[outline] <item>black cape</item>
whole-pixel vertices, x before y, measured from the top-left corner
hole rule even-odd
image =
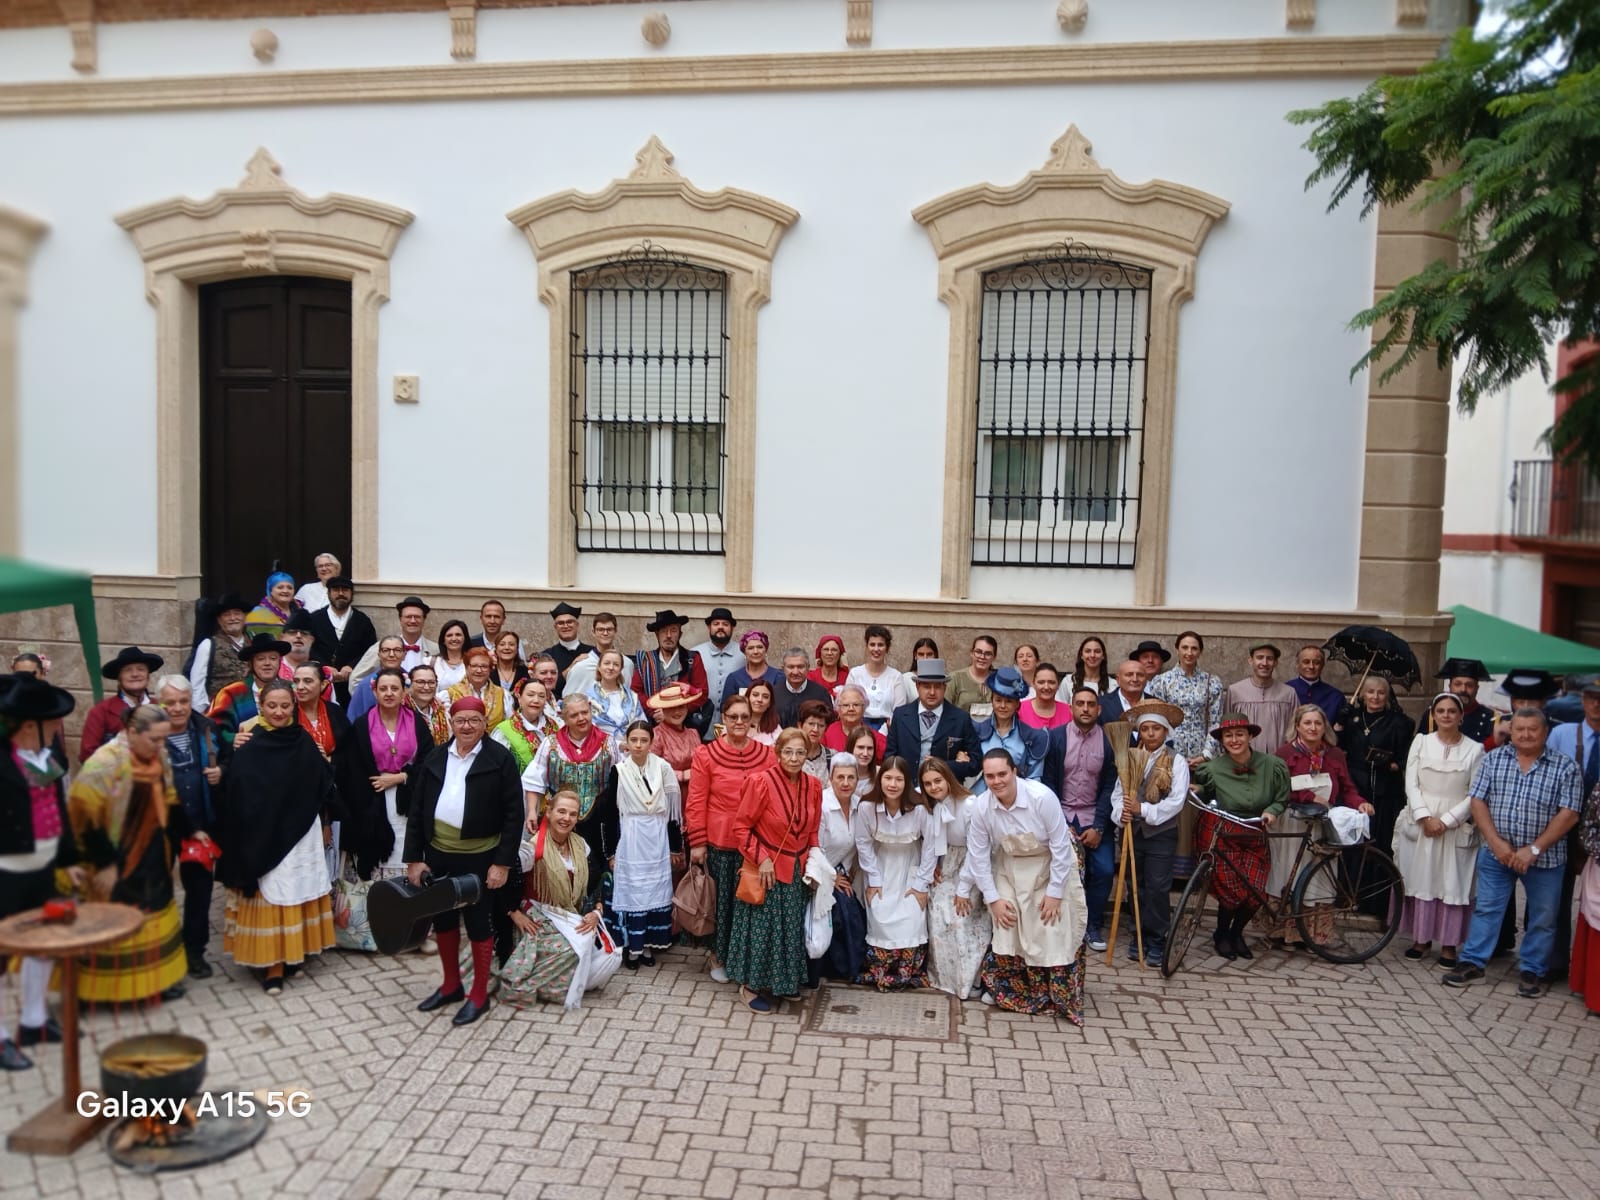
[[[341,827],[341,848],[355,856],[357,874],[363,879],[370,879],[374,870],[392,854],[394,847],[394,831],[389,822],[383,793],[374,791],[369,780],[378,772],[364,715],[350,726],[333,757],[336,779],[349,816],[348,822]],[[400,711],[401,720],[408,716],[414,721],[417,751],[405,769],[406,781],[396,788],[396,808],[401,815],[409,815],[411,798],[423,763],[434,747],[429,723],[407,704]]]
[[[346,819],[344,805],[334,784],[334,771],[307,732],[297,724],[280,730],[257,726],[246,746],[235,749],[220,801],[215,839],[223,852],[217,863],[217,879],[225,885],[253,896],[260,878],[278,866],[326,809],[334,819]]]

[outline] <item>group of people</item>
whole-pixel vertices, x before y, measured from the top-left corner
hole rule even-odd
[[[212,888],[224,888],[221,951],[277,995],[311,958],[335,946],[377,881],[475,875],[477,899],[435,918],[427,949],[440,957],[440,985],[417,1006],[471,1024],[499,998],[574,1005],[616,965],[635,972],[675,945],[701,941],[713,979],[738,986],[741,1003],[764,1013],[826,978],[888,989],[932,987],[1009,1009],[1082,1021],[1086,953],[1101,950],[1122,846],[1137,866],[1135,906],[1147,962],[1162,962],[1172,894],[1216,818],[1185,803],[1194,794],[1227,812],[1292,823],[1291,801],[1357,808],[1400,865],[1407,894],[1399,920],[1414,960],[1439,947],[1446,983],[1471,984],[1506,935],[1501,919],[1516,881],[1527,893],[1522,994],[1538,995],[1574,939],[1560,930],[1580,855],[1600,849],[1600,683],[1583,689],[1586,722],[1549,734],[1535,694],[1549,682],[1514,673],[1509,728],[1476,700],[1482,665],[1451,659],[1420,735],[1383,678],[1367,678],[1352,704],[1322,678],[1322,649],[1301,647],[1293,679],[1277,681],[1278,647],[1252,646],[1249,676],[1230,685],[1202,668],[1204,638],[1186,630],[1169,649],[1147,640],[1113,661],[1102,638],[1085,638],[1066,672],[1024,644],[1001,666],[995,638],[974,638],[968,666],[949,670],[934,640],[918,638],[905,671],[891,665],[892,630],[867,626],[855,666],[840,634],[773,653],[768,636],[719,606],[704,619],[707,641],[684,647],[686,616],[665,608],[647,625],[656,645],[630,655],[617,646],[617,617],[598,612],[584,642],[576,604],[554,607],[552,645],[531,651],[493,599],[482,604],[477,632],[453,619],[427,637],[428,604],[406,596],[383,637],[332,556],[319,556],[314,585],[275,572],[255,606],[228,595],[214,606],[185,670],[165,673],[161,657],[129,646],[102,667],[115,690],[86,714],[72,774],[61,732],[73,701],[28,654],[1,681],[0,915],[35,906],[64,888],[137,906],[147,918],[129,939],[89,956],[79,999],[108,1005],[180,997],[186,980],[210,977]],[[1261,838],[1216,872],[1218,954],[1248,958],[1256,892],[1282,893],[1288,867]],[[21,1047],[60,1037],[45,1008],[46,965],[21,964],[22,1029],[0,1049],[6,1066],[27,1065]],[[1600,1009],[1599,919],[1578,927],[1571,980]],[[674,896],[700,878],[713,899],[702,939],[678,932]],[[1265,934],[1293,945],[1296,929]]]

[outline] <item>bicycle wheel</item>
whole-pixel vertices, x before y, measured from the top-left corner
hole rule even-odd
[[[1200,925],[1209,894],[1209,887],[1214,864],[1209,856],[1205,856],[1196,864],[1181,895],[1174,912],[1160,969],[1164,978],[1169,978],[1176,973]]]
[[[1396,933],[1403,897],[1403,886],[1398,870],[1390,857],[1370,843],[1339,853],[1324,855],[1305,867],[1297,878],[1291,897],[1291,910],[1306,946],[1327,961],[1344,964],[1364,962],[1380,952]]]

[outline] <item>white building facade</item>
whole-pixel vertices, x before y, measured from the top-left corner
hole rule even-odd
[[[233,587],[254,596],[273,557],[304,577],[316,550],[339,552],[367,607],[419,590],[447,611],[493,592],[530,615],[573,593],[634,620],[669,602],[694,613],[723,600],[794,637],[871,618],[946,631],[996,627],[1069,642],[1078,632],[1321,636],[1354,618],[1382,620],[1434,653],[1449,381],[1420,366],[1388,384],[1348,372],[1367,342],[1345,324],[1382,289],[1452,247],[1422,216],[1386,210],[1367,220],[1302,185],[1313,163],[1284,115],[1429,61],[1467,12],[1456,0],[1121,0],[811,0],[511,5],[369,3],[363,16],[286,17],[272,0],[197,3],[214,20],[140,21],[107,0],[69,28],[40,0],[0,24],[0,435],[16,459],[0,514],[3,549],[96,574],[105,642],[182,643],[191,599]],[[12,635],[53,639],[59,631],[6,618]]]

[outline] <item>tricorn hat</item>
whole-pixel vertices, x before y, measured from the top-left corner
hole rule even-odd
[[[647,624],[646,628],[647,632],[655,633],[666,627],[674,625],[681,626],[688,622],[690,618],[676,613],[672,608],[656,611],[654,620]]]
[[[28,673],[11,676],[0,677],[0,715],[22,720],[48,720],[64,718],[74,710],[75,700],[70,692]]]
[[[242,661],[249,662],[256,656],[265,653],[276,653],[281,656],[288,654],[292,647],[287,643],[277,639],[266,633],[257,633],[249,643],[240,649],[239,656]]]
[[[1446,660],[1435,675],[1436,679],[1448,680],[1461,677],[1471,678],[1481,682],[1488,682],[1491,677],[1483,662],[1479,659],[1459,657],[1451,657]]]
[[[158,670],[165,662],[161,656],[143,650],[136,646],[130,646],[122,649],[115,658],[103,664],[101,672],[105,679],[116,679],[125,667],[142,664],[151,672]]]
[[[552,619],[562,616],[580,617],[582,613],[581,607],[562,601],[548,611]]]

